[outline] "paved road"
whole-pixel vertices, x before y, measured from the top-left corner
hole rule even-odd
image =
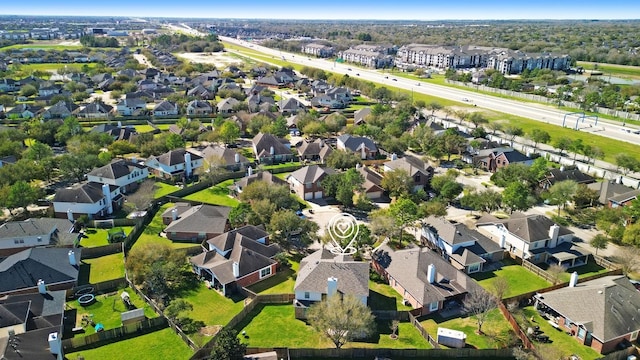
[[[474,92],[423,82],[393,76],[374,70],[358,68],[353,65],[335,62],[323,59],[312,58],[299,54],[293,54],[268,48],[241,40],[225,37],[219,37],[223,41],[243,46],[291,62],[318,68],[328,71],[359,77],[366,80],[420,93],[461,102],[466,98],[466,103],[473,103],[478,107],[515,115],[543,122],[562,126],[566,112],[560,111],[552,107],[540,104],[528,103],[479,94]],[[635,144],[640,143],[640,135],[626,131],[637,129],[623,126],[606,120],[599,120],[596,126],[593,120],[587,120],[583,123],[578,124],[580,131],[591,132],[603,136]],[[568,117],[566,121],[566,127],[575,127],[577,118]]]

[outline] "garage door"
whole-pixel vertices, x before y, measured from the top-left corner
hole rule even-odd
[[[304,194],[304,198],[305,200],[309,200],[313,199],[313,193],[311,192],[309,192]]]
[[[317,192],[315,192],[314,195],[314,199],[322,199],[323,195],[323,192],[321,191]]]

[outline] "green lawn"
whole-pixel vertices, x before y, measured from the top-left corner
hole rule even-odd
[[[373,281],[369,280],[369,306],[375,310],[396,310],[400,311],[407,310],[411,310],[412,306],[407,306],[403,304],[403,297],[388,284]]]
[[[596,359],[602,357],[595,350],[581,344],[573,337],[553,327],[545,320],[541,317],[533,307],[526,307],[522,309],[522,316],[514,315],[517,321],[522,325],[527,327],[532,326],[540,326],[540,328],[552,341],[552,343],[542,343],[533,342],[538,349],[543,353],[557,353],[557,357],[567,358],[570,354],[576,354],[582,359]],[[532,316],[536,322],[533,323],[529,322]]]
[[[143,133],[150,132],[154,131],[154,128],[149,125],[135,125],[134,127],[138,133]],[[156,126],[160,131],[168,130],[171,125],[172,124],[156,124]]]
[[[509,286],[503,297],[506,298],[534,291],[550,286],[551,284],[543,279],[532,273],[521,266],[507,260],[504,260],[505,265],[499,270],[473,274],[469,275],[476,280],[484,288],[488,290],[492,289],[492,284],[497,278],[502,277],[507,279]]]
[[[45,44],[41,43],[37,43],[35,44],[16,44],[0,48],[0,51],[4,50],[17,49],[32,49],[53,50],[76,50],[84,47],[80,45],[64,45],[48,43]]]
[[[299,269],[299,263],[290,260],[291,267],[282,269],[273,276],[265,280],[259,282],[248,287],[248,289],[255,293],[264,294],[289,294],[294,293],[294,287],[296,279],[296,274]]]
[[[86,360],[101,360],[105,359],[114,360],[127,360],[131,359],[142,360],[173,359],[177,360],[188,359],[192,354],[191,349],[169,328],[161,330],[129,339],[113,343],[96,348],[69,354],[66,354],[67,359],[73,360],[81,356]]]
[[[156,181],[155,184],[155,189],[154,198],[158,199],[159,198],[166,195],[170,194],[181,189],[177,186],[168,184],[162,182]]]
[[[252,347],[281,347],[304,348],[333,348],[334,346],[328,339],[314,330],[303,321],[294,318],[294,307],[290,304],[274,305],[266,305],[260,304],[249,314],[245,320],[236,327],[239,333],[246,330],[246,337],[240,336],[243,341]],[[388,321],[379,321],[377,325],[377,334],[366,340],[350,342],[345,345],[346,348],[431,348],[428,343],[410,323],[400,323],[398,332],[399,338],[395,341],[388,336],[391,332]]]
[[[204,321],[206,325],[226,325],[230,319],[240,312],[244,306],[244,298],[236,298],[232,299],[224,296],[216,290],[208,289],[202,281],[198,288],[181,297],[193,305],[193,310],[189,312],[184,313],[195,320],[200,320]]]
[[[583,67],[588,70],[594,70],[597,63],[597,70],[604,72],[602,73],[610,74],[614,76],[634,78],[635,79],[640,78],[640,67],[636,66],[621,65],[615,64],[608,64],[588,62],[582,61],[578,61],[577,65]]]
[[[77,310],[76,317],[76,326],[83,326],[82,321],[84,315],[90,317],[96,324],[100,323],[107,329],[113,329],[121,326],[121,313],[127,311],[127,308],[120,296],[124,290],[128,293],[131,301],[137,308],[143,308],[146,318],[154,318],[158,316],[151,307],[130,288],[125,288],[113,293],[100,295],[96,296],[96,302],[89,306],[83,307],[78,304],[77,300],[73,300],[66,303],[67,307]],[[78,334],[75,336],[81,336],[96,333],[93,326],[84,324],[84,334]]]
[[[93,284],[105,281],[124,277],[124,257],[122,253],[118,253],[114,254],[108,255],[97,258],[82,260],[83,264],[80,268],[80,272],[88,271],[88,281]],[[86,279],[86,275],[79,274],[79,278]]]
[[[590,262],[582,266],[569,269],[566,273],[561,274],[560,279],[561,282],[569,282],[571,275],[574,271],[578,273],[579,278],[583,278],[597,274],[602,273],[609,271],[609,270],[598,265],[592,260]]]
[[[171,203],[167,203],[160,207],[158,211],[147,227],[145,228],[140,236],[135,243],[134,246],[139,246],[142,244],[150,243],[157,244],[164,243],[176,248],[187,248],[199,245],[195,243],[186,243],[174,242],[164,237],[159,236],[159,233],[163,230],[165,226],[162,222],[162,213],[175,204]]]
[[[434,339],[437,338],[437,329],[440,327],[461,331],[467,335],[466,343],[479,349],[500,348],[508,346],[512,337],[515,336],[511,326],[497,308],[490,312],[482,327],[483,334],[481,335],[476,333],[477,329],[477,322],[475,317],[462,317],[445,320],[437,315],[433,316],[421,321],[422,326]]]
[[[211,187],[192,194],[185,197],[185,199],[197,201],[200,201],[204,203],[223,206],[236,207],[240,202],[234,198],[229,196],[229,191],[228,187],[233,184],[234,179],[229,179]]]
[[[102,246],[109,244],[107,237],[109,229],[104,229],[90,228],[85,231],[85,237],[81,239],[80,244],[81,246],[86,248]],[[132,231],[133,227],[131,226],[121,226],[121,227],[127,235]]]
[[[63,69],[66,69],[70,71],[82,71],[85,65],[89,68],[93,68],[97,67],[97,63],[76,64],[56,63],[43,63],[39,64],[25,64],[20,66],[20,70],[28,72],[39,71],[55,71]]]

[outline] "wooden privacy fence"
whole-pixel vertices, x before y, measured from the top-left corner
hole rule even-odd
[[[309,358],[322,359],[332,358],[345,359],[372,359],[377,357],[396,358],[442,359],[449,358],[485,358],[483,359],[513,358],[512,349],[472,349],[468,348],[456,349],[397,349],[375,348],[319,349],[293,348],[247,348],[247,354],[252,354],[263,352],[276,351],[278,358],[289,359]]]
[[[102,246],[87,248],[83,247],[81,251],[81,256],[82,260],[89,259],[98,258],[107,255],[118,253],[123,251],[123,245],[122,241],[117,243],[114,243]]]
[[[423,338],[429,342],[435,349],[439,349],[440,347],[436,340],[430,336],[430,334],[423,327],[415,316],[409,312],[407,312],[408,314],[409,319],[414,327],[416,328]]]
[[[530,350],[535,350],[534,346],[523,330],[520,327],[520,326],[515,319],[502,302],[498,302],[499,309],[504,316],[510,324],[518,337],[523,343],[525,347]]]

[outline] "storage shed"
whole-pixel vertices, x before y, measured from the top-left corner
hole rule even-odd
[[[445,328],[438,328],[437,335],[437,343],[451,348],[464,348],[466,344],[466,335],[464,332]]]

